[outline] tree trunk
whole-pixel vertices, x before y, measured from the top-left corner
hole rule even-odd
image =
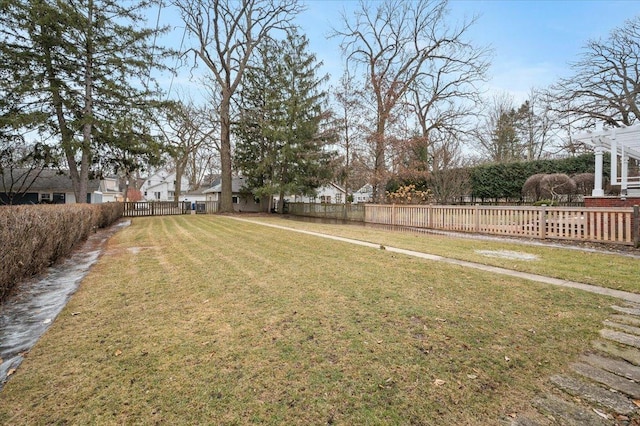
[[[182,182],[182,177],[186,168],[188,160],[187,155],[185,157],[176,162],[176,179],[174,187],[174,201],[176,204],[179,202],[179,198],[181,194],[182,189],[181,180]]]
[[[93,12],[93,1],[89,0],[87,8],[87,24],[86,45],[85,80],[84,82],[85,88],[83,116],[84,121],[83,128],[83,140],[81,148],[81,159],[78,185],[74,185],[76,203],[87,203],[89,169],[91,161],[90,149],[92,140],[93,120],[93,42],[92,38]]]
[[[231,147],[230,134],[231,128],[230,107],[231,93],[227,90],[223,90],[222,98],[220,107],[221,133],[220,147],[221,167],[221,189],[220,212],[225,213],[233,213],[232,192],[232,170]]]
[[[284,196],[285,198],[284,190],[280,190],[278,204],[277,208],[277,212],[280,214],[284,214],[284,202],[285,204]]]
[[[384,202],[384,193],[386,185],[385,149],[385,132],[386,122],[382,119],[380,119],[377,124],[376,131],[374,135],[375,152],[374,175],[373,196],[374,202],[379,203]]]

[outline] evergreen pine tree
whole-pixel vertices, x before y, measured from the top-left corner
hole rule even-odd
[[[240,118],[237,129],[238,140],[236,145],[235,160],[236,167],[246,179],[246,186],[257,196],[262,198],[277,195],[282,202],[288,194],[311,195],[316,188],[329,181],[332,175],[330,161],[335,154],[325,148],[332,134],[322,127],[328,117],[324,107],[326,94],[321,87],[327,77],[318,77],[321,63],[317,62],[315,56],[307,51],[308,42],[305,37],[293,32],[283,41],[268,40],[263,43],[258,50],[258,54],[246,74],[241,92]]]

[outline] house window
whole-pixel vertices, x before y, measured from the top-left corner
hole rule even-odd
[[[321,203],[331,203],[331,196],[321,196]]]
[[[316,197],[309,197],[309,202],[312,203],[316,203]]]
[[[66,198],[64,193],[54,193],[53,196],[53,203],[56,204],[65,204],[65,202]]]
[[[156,200],[160,200],[161,196],[161,192],[154,192],[154,196]]]
[[[43,203],[50,203],[51,201],[51,194],[49,193],[41,193],[40,196],[40,202]]]
[[[335,197],[336,201],[335,202],[339,204],[341,204],[343,202],[342,197],[342,193],[337,193]]]
[[[239,204],[239,197],[237,196],[232,196],[232,203],[235,204]]]

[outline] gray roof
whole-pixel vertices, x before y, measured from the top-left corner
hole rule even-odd
[[[233,177],[232,180],[232,193],[240,193],[244,188],[244,178],[240,177]],[[210,188],[203,191],[202,194],[213,193],[222,193],[222,182]]]
[[[26,192],[53,192],[66,193],[73,192],[73,188],[71,180],[67,171],[61,171],[53,169],[38,169],[32,170],[15,168],[17,169],[5,169],[0,177],[2,185],[0,188],[0,192],[4,192],[10,190],[24,192],[26,188],[31,182],[35,177],[35,179]],[[87,188],[88,192],[93,192],[99,190],[100,180],[96,179],[90,180]]]

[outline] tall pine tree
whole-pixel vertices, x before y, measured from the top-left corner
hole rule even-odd
[[[123,2],[116,0],[5,0],[0,2],[0,14],[4,17],[0,26],[0,76],[0,93],[5,94],[12,102],[0,111],[1,119],[22,123],[28,129],[35,128],[54,137],[62,149],[73,184],[77,202],[85,202],[88,179],[98,159],[104,162],[104,156],[119,151],[110,149],[104,144],[113,140],[110,136],[116,122],[124,120],[139,133],[145,133],[146,119],[157,92],[149,88],[151,69],[161,64],[157,57],[167,55],[166,51],[153,45],[157,29],[144,29],[144,9],[150,5],[149,1]]]
[[[326,94],[321,87],[327,76],[319,76],[319,70],[322,64],[307,49],[309,40],[293,31],[286,39],[281,41],[267,40],[259,47],[258,52],[244,78],[241,93],[240,116],[236,131],[238,138],[235,155],[235,165],[245,178],[247,187],[259,198],[271,200],[274,195],[278,195],[281,202],[277,209],[281,212],[285,195],[312,195],[315,189],[329,181],[332,175],[330,163],[335,154],[327,150],[327,144],[332,138],[332,133],[323,127],[329,115],[324,108]]]

